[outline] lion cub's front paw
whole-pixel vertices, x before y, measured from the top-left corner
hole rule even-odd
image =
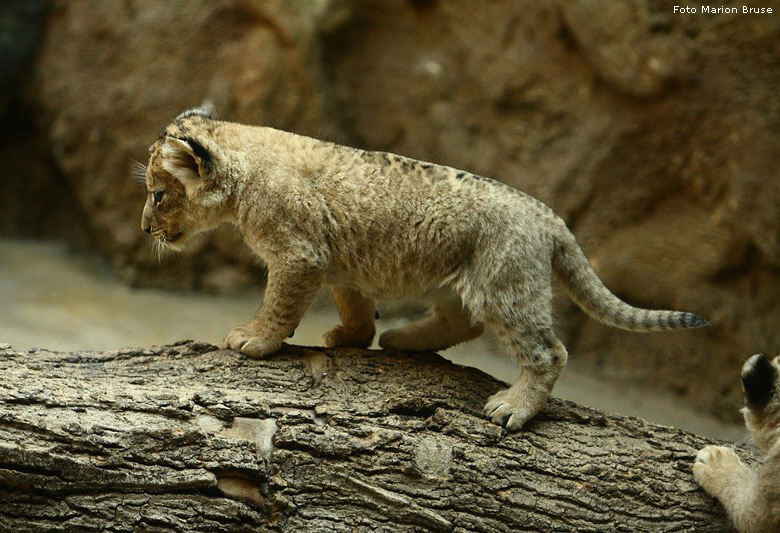
[[[745,466],[733,450],[727,447],[708,445],[697,453],[693,467],[694,477],[697,483],[710,494],[717,497],[721,495],[725,487],[737,480]]]
[[[281,346],[281,341],[272,341],[258,336],[246,326],[240,326],[231,330],[227,335],[224,342],[227,348],[235,350],[254,358],[261,358],[278,350]]]
[[[357,347],[366,348],[370,346],[373,340],[375,332],[373,328],[358,329],[354,328],[350,328],[340,325],[327,332],[324,336],[325,346],[329,348],[346,347]]]

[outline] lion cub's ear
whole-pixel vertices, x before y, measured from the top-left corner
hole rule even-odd
[[[211,154],[201,144],[194,140],[169,137],[165,139],[161,150],[162,168],[183,184],[188,197],[193,197],[199,190],[208,190],[211,186],[213,181],[210,173],[212,162]]]
[[[743,366],[742,375],[743,387],[748,407],[754,410],[762,410],[768,404],[776,390],[777,384],[778,373],[777,369],[769,359],[762,354],[755,354],[748,359]]]

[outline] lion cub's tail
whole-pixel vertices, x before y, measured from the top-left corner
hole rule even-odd
[[[608,325],[625,330],[641,332],[701,327],[708,325],[708,321],[693,313],[663,310],[649,310],[634,307],[622,301],[609,290],[598,277],[572,233],[567,229],[556,236],[553,263],[555,270],[564,283],[573,300],[585,311],[599,321]]]

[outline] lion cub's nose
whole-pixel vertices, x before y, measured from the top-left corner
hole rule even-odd
[[[143,227],[143,231],[145,231],[147,233],[151,233],[151,225],[146,225],[144,226]]]

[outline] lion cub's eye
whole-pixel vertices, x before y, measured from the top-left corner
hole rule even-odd
[[[164,191],[154,191],[153,196],[155,205],[156,204],[157,205],[161,204],[163,199],[164,193]]]

